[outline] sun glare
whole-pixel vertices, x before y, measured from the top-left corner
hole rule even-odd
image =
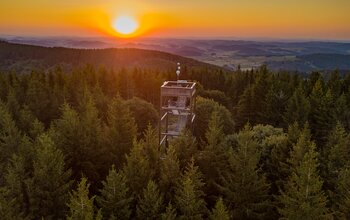
[[[137,30],[139,26],[136,20],[133,18],[129,16],[120,16],[116,18],[113,23],[113,28],[119,33],[124,35],[128,35],[132,34]]]

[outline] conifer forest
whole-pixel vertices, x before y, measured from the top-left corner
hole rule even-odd
[[[303,219],[307,220],[324,219],[350,219],[350,74],[342,74],[337,71],[300,74],[293,72],[271,71],[264,65],[257,69],[229,71],[208,66],[186,67],[185,61],[182,78],[197,82],[196,118],[193,132],[184,129],[181,136],[170,141],[168,148],[160,147],[158,133],[160,87],[165,80],[176,80],[175,69],[127,68],[110,68],[104,66],[84,65],[68,68],[57,65],[51,68],[32,69],[28,72],[2,69],[0,77],[0,219],[8,220],[55,219],[89,220],[102,219],[222,219]]]

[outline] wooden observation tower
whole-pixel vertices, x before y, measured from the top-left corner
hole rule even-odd
[[[177,76],[177,81],[165,81],[161,87],[160,98],[160,114],[159,137],[159,141],[161,146],[168,147],[168,139],[175,138],[180,135],[183,129],[186,128],[193,130],[193,123],[195,119],[195,113],[194,113],[196,97],[196,83],[183,80],[179,80],[180,70],[180,63],[178,63],[176,72]]]

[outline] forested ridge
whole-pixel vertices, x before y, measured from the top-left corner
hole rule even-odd
[[[180,62],[191,68],[200,68],[204,67],[211,71],[215,71],[221,68],[219,67],[192,59],[160,51],[139,49],[135,48],[118,48],[96,49],[79,49],[59,47],[48,47],[20,44],[9,43],[0,39],[0,70],[4,71],[13,70],[19,73],[30,73],[33,69],[38,70],[44,70],[46,71],[51,70],[51,66],[60,65],[64,70],[69,71],[77,67],[89,64],[98,67],[103,66],[109,69],[119,70],[122,68],[137,68],[167,71],[172,70],[176,67],[176,63]]]
[[[179,138],[173,140],[166,150],[158,146],[158,121],[159,89],[164,80],[174,79],[176,75],[169,71],[135,68],[107,68],[87,65],[67,70],[59,66],[40,70],[35,69],[26,75],[9,69],[0,73],[0,215],[2,219],[328,219],[350,219],[350,135],[350,73],[343,78],[335,71],[326,77],[316,71],[306,78],[294,73],[272,73],[266,66],[250,71],[225,72],[219,69],[209,69],[205,66],[193,68],[184,66],[182,78],[198,81],[198,92],[194,133],[185,130]]]

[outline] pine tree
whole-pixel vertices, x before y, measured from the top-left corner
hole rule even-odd
[[[142,193],[143,188],[145,188],[149,180],[151,180],[154,173],[150,168],[149,162],[148,158],[144,156],[144,147],[142,143],[138,143],[135,141],[132,149],[129,156],[128,154],[126,157],[126,163],[123,169],[123,173],[124,172],[132,193],[136,195],[138,195]]]
[[[167,149],[167,151],[163,160],[161,160],[160,167],[160,176],[159,185],[161,190],[165,196],[165,200],[168,201],[172,200],[175,193],[176,184],[177,184],[181,175],[180,167],[178,159],[174,148],[171,144]]]
[[[177,188],[175,196],[175,200],[178,211],[181,219],[202,219],[207,212],[206,207],[205,201],[203,199],[205,195],[202,189],[204,185],[202,178],[202,174],[198,171],[198,167],[194,165],[194,160],[191,160],[186,169],[184,174],[182,175],[181,180]]]
[[[0,101],[0,173],[4,173],[8,160],[12,155],[14,153],[17,151],[20,144],[21,138],[21,134],[12,118],[12,116],[4,104]],[[3,182],[1,181],[2,177],[0,177],[0,182]]]
[[[350,171],[349,167],[347,167],[342,169],[339,173],[336,185],[335,195],[333,197],[333,205],[332,210],[334,211],[335,215],[338,219],[349,219],[350,217]]]
[[[271,81],[268,77],[272,75],[268,73],[266,66],[262,66],[259,70],[255,80],[254,84],[246,88],[239,101],[237,109],[237,121],[238,127],[241,127],[248,122],[252,123],[253,125],[257,123],[264,123],[264,109],[266,109],[266,96],[270,88]]]
[[[225,170],[227,167],[227,148],[225,142],[224,144],[223,124],[220,117],[219,118],[218,112],[214,111],[212,114],[206,134],[206,138],[207,142],[204,147],[204,149],[199,157],[200,168],[205,177],[206,184],[205,188],[206,188],[207,195],[215,204],[216,196],[218,195],[217,188],[215,185],[216,182],[219,178],[219,174],[220,170]]]
[[[26,91],[26,102],[25,102],[36,117],[47,125],[48,124],[51,117],[48,113],[47,109],[51,109],[49,107],[50,102],[48,88],[45,82],[45,74],[43,73],[39,73],[33,72],[29,80],[28,84],[28,88]]]
[[[198,145],[192,134],[189,130],[184,129],[181,134],[182,135],[178,136],[176,139],[170,141],[170,145],[172,145],[173,146],[180,165],[180,169],[183,170],[191,160],[198,152]]]
[[[229,213],[224,204],[222,198],[219,198],[215,206],[210,215],[210,219],[213,220],[229,220],[230,218]]]
[[[303,89],[299,86],[294,92],[293,96],[289,99],[287,105],[286,110],[283,117],[286,124],[291,124],[295,122],[296,122],[301,125],[306,123],[308,119],[308,116],[310,112],[310,103],[306,96],[305,95]]]
[[[26,171],[24,158],[15,154],[14,154],[10,160],[8,168],[5,174],[5,182],[4,186],[1,190],[2,199],[3,199],[0,203],[6,203],[2,207],[4,214],[13,215],[16,217],[31,218],[29,211],[28,191],[26,186],[26,182],[28,178],[28,172]]]
[[[68,199],[68,195],[72,182],[70,179],[71,172],[70,170],[66,170],[63,153],[55,147],[51,139],[48,135],[44,134],[37,138],[35,146],[36,151],[34,156],[33,167],[33,176],[27,180],[27,186],[29,189],[29,199],[31,212],[33,217],[38,219],[43,217],[46,219],[52,219],[61,218],[66,208],[66,204]]]
[[[260,152],[259,153],[257,143],[253,138],[253,133],[248,126],[246,128],[235,136],[237,146],[235,150],[228,150],[228,159],[229,167],[221,172],[220,181],[218,187],[222,194],[225,201],[232,213],[232,217],[235,219],[251,219],[262,218],[268,212],[269,199],[268,192],[269,188],[265,176],[261,172],[259,168]]]
[[[102,147],[101,146],[101,125],[96,108],[94,106],[93,100],[89,98],[85,106],[82,107],[82,112],[80,116],[74,109],[67,104],[63,105],[62,110],[62,115],[58,120],[54,121],[50,131],[50,135],[59,148],[67,156],[68,166],[72,168],[74,179],[79,179],[82,174],[88,177],[92,182],[99,181],[104,172],[104,166],[109,166],[109,161],[101,156]]]
[[[324,161],[324,165],[322,167],[325,172],[324,176],[326,188],[330,190],[334,190],[334,188],[338,180],[338,176],[341,170],[348,165],[348,161],[350,157],[350,136],[346,132],[343,126],[338,122],[334,129],[329,134],[325,149],[324,149],[322,157]]]
[[[83,177],[77,187],[77,190],[72,192],[70,195],[70,201],[68,205],[69,209],[70,209],[69,213],[67,217],[68,220],[86,220],[101,219],[101,214],[99,211],[95,216],[94,198],[96,197],[89,198],[89,188],[90,184],[87,183],[87,179]]]
[[[301,162],[303,159],[305,154],[309,151],[310,147],[315,145],[311,140],[311,136],[308,124],[305,124],[304,128],[303,129],[300,133],[297,141],[296,144],[293,145],[293,148],[290,154],[290,158],[287,160],[291,167],[291,171],[293,171],[294,168],[298,167]]]
[[[129,153],[133,145],[133,141],[136,136],[136,127],[134,119],[133,119],[129,110],[126,106],[123,100],[118,95],[112,102],[109,106],[107,121],[108,128],[107,131],[107,145],[110,150],[112,157],[112,161],[120,168],[125,161],[125,155]]]
[[[303,157],[300,163],[292,163],[294,164],[299,164],[296,166],[284,188],[285,190],[281,192],[279,199],[281,206],[278,210],[283,219],[303,219],[307,220],[320,219],[328,219],[331,217],[326,206],[327,199],[322,190],[322,181],[318,174],[317,168],[318,166],[317,154],[315,151],[315,145],[311,144],[308,148],[308,150]]]
[[[137,218],[141,220],[145,220],[158,219],[160,218],[164,207],[163,200],[163,196],[160,192],[158,188],[156,183],[151,180],[148,183],[147,187],[143,190],[143,195],[139,198],[137,206]]]
[[[9,220],[21,220],[25,219],[22,214],[17,201],[16,198],[9,198],[8,193],[9,195],[9,190],[6,188],[0,188],[0,215],[2,219]]]
[[[151,127],[149,124],[143,135],[143,139],[141,140],[141,144],[143,145],[145,153],[145,156],[148,158],[150,169],[154,171],[154,175],[157,177],[159,176],[160,168],[159,170],[160,164],[160,150],[157,130]]]
[[[311,108],[309,120],[311,129],[313,131],[313,135],[318,145],[319,144],[324,144],[328,133],[335,125],[336,121],[334,103],[334,98],[330,90],[324,91],[322,84],[320,80],[318,80],[315,85],[310,96],[310,100]]]
[[[103,215],[106,218],[125,219],[129,219],[131,213],[130,204],[133,198],[130,194],[129,188],[127,184],[125,175],[121,171],[117,172],[113,165],[106,179],[106,181],[102,181],[103,187],[100,191],[101,195],[97,197],[97,201],[99,205],[102,209]]]
[[[175,220],[176,218],[177,217],[175,208],[173,207],[171,203],[170,202],[166,208],[166,210],[163,214],[162,212],[161,219],[164,220]]]

